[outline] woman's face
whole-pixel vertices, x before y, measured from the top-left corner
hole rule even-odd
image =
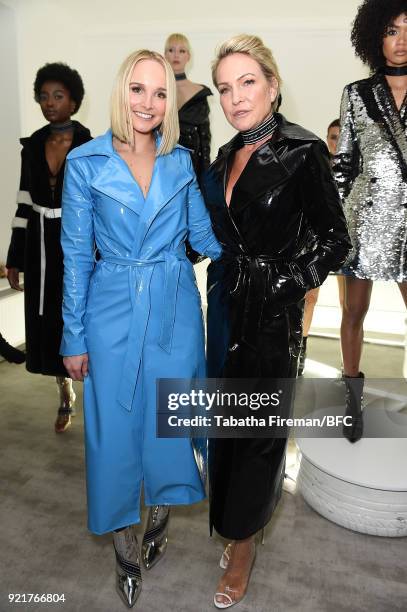
[[[399,67],[407,64],[407,13],[402,13],[387,26],[383,40],[383,54],[386,60],[387,65],[395,67]]]
[[[227,120],[237,131],[245,131],[258,126],[272,112],[272,104],[276,98],[278,89],[277,80],[273,77],[271,82],[266,79],[258,62],[246,54],[242,53],[235,53],[225,57],[220,61],[216,73],[217,88],[220,94],[220,102]]]
[[[165,116],[167,92],[166,87],[166,76],[164,67],[158,61],[146,59],[138,61],[134,68],[130,79],[129,90],[129,98],[133,127],[134,131],[142,134],[146,134],[151,132],[161,124]]]
[[[55,81],[45,81],[41,87],[39,98],[40,107],[45,119],[51,123],[63,123],[69,120],[75,109],[76,104],[69,91],[61,82]]]
[[[190,54],[187,47],[183,43],[179,42],[171,41],[165,52],[165,56],[171,65],[175,74],[179,74],[185,72],[185,67],[188,62],[190,58]]]

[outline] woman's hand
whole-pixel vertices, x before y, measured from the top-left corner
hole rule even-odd
[[[286,271],[281,271],[278,277],[274,279],[269,290],[270,304],[275,307],[285,307],[291,304],[298,302],[304,298],[307,290],[304,279],[297,265],[293,263],[289,264]]]
[[[63,360],[64,365],[71,379],[77,381],[83,381],[84,377],[88,376],[88,354],[86,353],[84,354],[64,357]]]
[[[12,267],[7,269],[7,276],[10,287],[14,289],[19,291],[23,291],[23,287],[20,286],[19,281],[19,269],[17,268]]]

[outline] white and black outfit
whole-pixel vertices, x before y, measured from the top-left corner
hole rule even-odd
[[[29,372],[54,376],[68,376],[59,353],[62,332],[62,293],[63,261],[60,241],[61,219],[61,201],[65,162],[56,176],[51,174],[45,155],[45,144],[50,135],[51,126],[47,125],[35,132],[30,137],[19,139],[23,147],[20,186],[17,196],[17,211],[12,223],[12,236],[7,259],[7,268],[17,268],[24,273],[25,318],[26,336],[26,367]],[[90,140],[91,136],[89,130],[77,122],[72,121],[73,137],[71,149]]]

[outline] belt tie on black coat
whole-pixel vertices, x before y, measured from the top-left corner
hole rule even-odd
[[[229,298],[234,305],[230,310],[230,350],[235,350],[242,341],[251,348],[256,351],[258,333],[262,322],[264,305],[267,299],[270,283],[273,276],[278,273],[278,264],[287,266],[287,259],[264,255],[251,255],[240,253],[236,254],[225,251],[220,261],[225,265],[225,282],[228,289]],[[271,264],[276,264],[272,270]]]

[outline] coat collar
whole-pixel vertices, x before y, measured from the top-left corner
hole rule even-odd
[[[141,216],[140,220],[145,222],[146,227],[145,232],[146,233],[157,214],[184,186],[192,180],[193,176],[179,160],[180,156],[185,155],[178,149],[185,150],[181,145],[176,145],[171,153],[158,156],[155,161],[152,178],[149,191],[145,200],[140,189],[125,162],[115,150],[112,141],[112,133],[110,129],[104,134],[69,153],[68,159],[91,158],[97,156],[103,156],[108,159],[100,168],[91,181],[91,187],[111,198]],[[161,137],[157,135],[157,146],[159,146]]]
[[[283,115],[279,113],[273,113],[277,121],[277,128],[272,138],[256,151],[255,154],[261,153],[264,149],[269,148],[271,144],[274,146],[285,140],[318,141],[319,139],[315,134],[296,124],[287,121]],[[214,161],[214,165],[218,159],[229,155],[233,151],[243,147],[243,142],[240,133],[237,133],[228,143],[222,146],[219,150],[218,158]]]
[[[31,136],[22,138],[20,139],[20,143],[25,146],[31,146],[35,148],[39,147],[43,148],[45,142],[50,134],[50,124],[47,124],[34,132]],[[74,130],[72,147],[82,144],[90,140],[91,137],[89,129],[84,126],[79,122],[74,120],[73,125]]]
[[[266,191],[273,190],[290,176],[290,172],[281,159],[287,147],[289,141],[296,141],[300,144],[320,140],[317,136],[298,125],[287,121],[282,114],[275,113],[278,126],[271,139],[253,153],[234,187],[229,209],[232,216],[236,216],[240,212],[254,199]],[[218,157],[211,166],[209,172],[214,172],[222,182],[225,188],[228,171],[228,159],[231,153],[243,146],[243,141],[239,132],[232,140],[220,149]]]

